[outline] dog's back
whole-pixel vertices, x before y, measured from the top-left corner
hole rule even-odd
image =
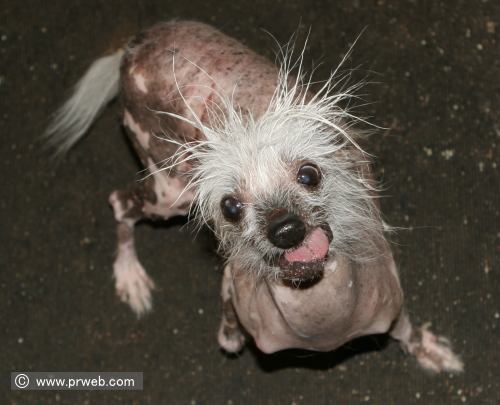
[[[254,117],[260,115],[268,105],[277,85],[277,68],[266,59],[251,50],[236,40],[205,24],[188,21],[175,21],[157,25],[138,35],[130,42],[125,52],[121,69],[122,95],[125,107],[143,127],[157,134],[168,131],[170,136],[188,140],[201,138],[201,132],[191,125],[164,115],[158,115],[157,111],[174,113],[191,120],[198,120],[207,123],[210,117],[209,110],[216,110],[214,104],[220,104],[220,95],[232,99],[233,103],[244,109],[251,110]]]

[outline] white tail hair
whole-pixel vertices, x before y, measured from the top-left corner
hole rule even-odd
[[[70,98],[56,111],[51,122],[44,135],[50,146],[54,148],[56,156],[62,156],[85,134],[105,106],[119,94],[119,69],[124,51],[121,49],[113,54],[95,60],[82,78],[78,81]]]

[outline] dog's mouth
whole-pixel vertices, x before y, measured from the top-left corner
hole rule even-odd
[[[285,251],[279,258],[278,265],[281,270],[281,277],[285,282],[294,284],[309,283],[319,281],[323,275],[325,263],[328,257],[329,247],[333,237],[331,229],[328,225],[324,225],[313,228],[299,246]]]

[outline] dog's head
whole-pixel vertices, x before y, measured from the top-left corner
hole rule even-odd
[[[344,255],[356,260],[365,260],[378,254],[383,229],[378,210],[373,200],[375,195],[367,174],[368,163],[365,155],[357,146],[350,131],[349,113],[339,107],[338,103],[347,93],[331,94],[327,85],[321,94],[312,95],[298,82],[289,87],[290,77],[282,77],[277,91],[267,111],[257,119],[234,108],[225,102],[225,114],[219,125],[207,127],[197,122],[205,134],[206,140],[182,145],[182,156],[193,160],[192,181],[190,185],[195,189],[198,217],[212,226],[221,243],[221,250],[228,260],[261,276],[279,278],[295,283],[308,282],[321,278],[325,264],[334,254]]]

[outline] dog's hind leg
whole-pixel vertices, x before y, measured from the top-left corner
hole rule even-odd
[[[245,342],[245,337],[237,317],[232,301],[231,293],[232,287],[232,276],[229,263],[225,268],[222,283],[221,295],[222,301],[222,317],[218,333],[218,342],[222,349],[229,353],[238,353],[242,349]]]
[[[421,367],[432,372],[441,372],[445,371],[452,372],[459,372],[463,371],[463,364],[459,357],[454,353],[447,338],[441,336],[437,336],[429,330],[429,325],[427,324],[419,328],[414,328],[410,321],[409,317],[403,309],[390,332],[391,337],[399,341],[403,349],[416,358]]]
[[[161,172],[154,173],[141,182],[135,184],[128,189],[115,191],[109,196],[109,201],[114,211],[115,218],[117,222],[117,255],[113,267],[116,291],[122,301],[128,303],[137,316],[141,316],[152,308],[152,300],[151,291],[155,285],[139,261],[134,244],[134,227],[137,222],[146,218],[156,218],[167,219],[176,215],[186,215],[192,200],[192,193],[184,190],[184,181],[177,177],[173,177]]]

